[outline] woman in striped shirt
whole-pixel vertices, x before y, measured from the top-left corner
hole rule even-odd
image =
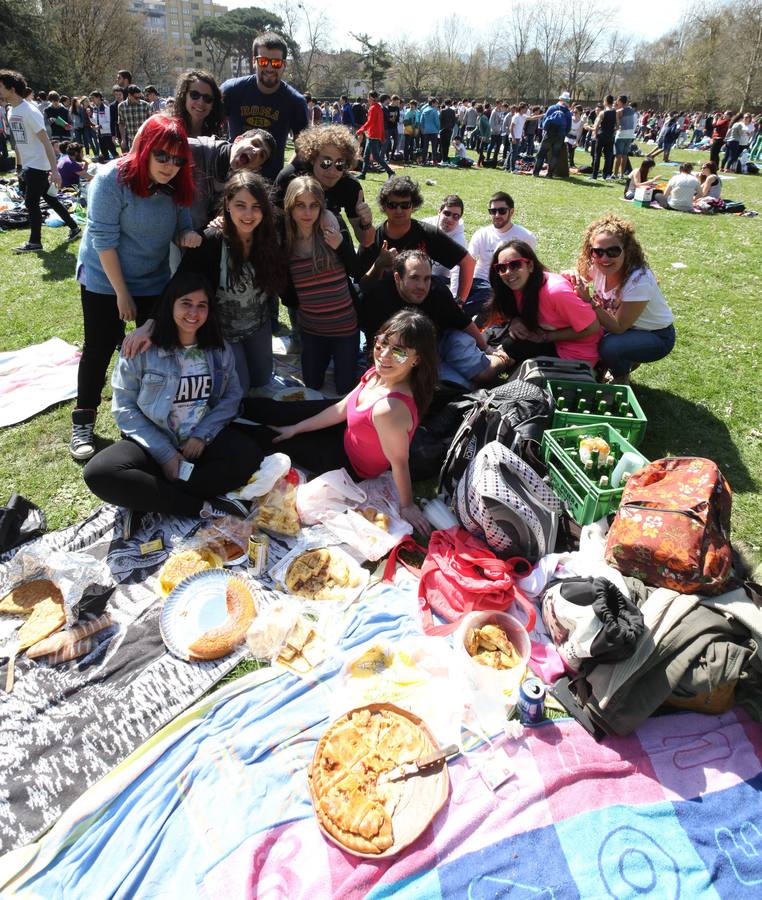
[[[342,235],[336,217],[326,210],[325,195],[318,181],[313,176],[299,176],[289,184],[284,200],[286,249],[288,262],[288,285],[284,301],[288,307],[297,307],[302,343],[302,373],[306,387],[318,390],[322,388],[328,363],[333,359],[336,390],[342,395],[348,393],[357,383],[357,363],[359,347],[359,328],[349,276],[357,276],[357,257],[350,238]]]

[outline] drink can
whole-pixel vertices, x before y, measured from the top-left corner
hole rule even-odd
[[[544,709],[546,689],[543,683],[538,678],[529,678],[520,684],[518,706],[521,722],[525,725],[536,725],[541,721],[544,715]]]
[[[249,561],[249,573],[256,577],[264,575],[266,571],[268,562],[269,540],[267,535],[260,533],[256,533],[249,536],[247,553]]]

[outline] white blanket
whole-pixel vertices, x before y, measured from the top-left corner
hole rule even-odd
[[[54,404],[74,398],[77,390],[77,374],[80,352],[73,346],[58,338],[53,338],[43,343],[30,346],[19,350],[0,353],[0,427],[16,424],[29,418]]]

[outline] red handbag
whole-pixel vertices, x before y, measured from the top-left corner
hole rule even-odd
[[[420,578],[418,597],[425,633],[432,635],[447,635],[455,630],[463,616],[472,611],[507,610],[515,602],[526,611],[528,617],[527,630],[532,631],[536,621],[536,609],[514,584],[514,575],[524,577],[532,568],[528,561],[519,557],[506,560],[500,559],[484,544],[458,525],[448,529],[432,532],[427,552],[409,538],[404,539],[391,553],[384,572],[384,581],[392,580],[395,564],[398,561]],[[419,571],[397,557],[400,549],[416,550],[427,554]],[[451,624],[435,625],[432,612]]]

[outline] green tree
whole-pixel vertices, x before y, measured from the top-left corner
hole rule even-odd
[[[66,66],[66,54],[56,39],[46,27],[37,4],[21,0],[0,0],[0,21],[2,25],[2,48],[0,52],[0,65],[20,71],[31,85],[40,89],[59,84]]]
[[[233,55],[238,61],[238,71],[240,75],[245,71],[244,63],[248,64],[249,71],[252,71],[251,66],[252,42],[256,36],[266,31],[274,31],[281,34],[289,45],[292,52],[296,49],[284,33],[284,23],[281,17],[267,10],[257,7],[234,9],[215,20],[219,22],[226,22],[233,28],[236,38],[233,47]]]
[[[363,74],[369,79],[372,91],[376,89],[377,82],[381,81],[386,72],[392,67],[393,60],[387,44],[382,40],[374,44],[367,33],[354,34],[350,31],[350,36],[356,40],[361,46],[361,65]]]

